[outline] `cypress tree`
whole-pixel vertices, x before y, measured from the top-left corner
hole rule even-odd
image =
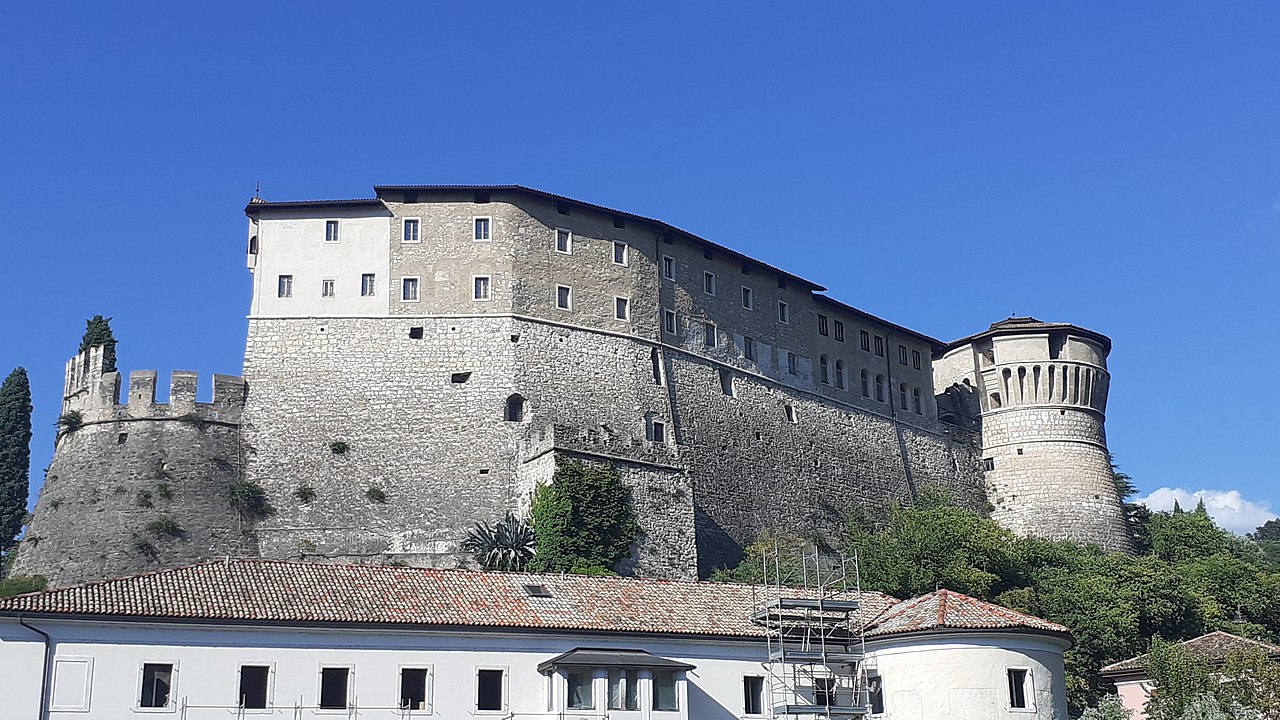
[[[95,345],[102,345],[104,349],[104,373],[116,371],[116,346],[117,342],[110,327],[110,319],[98,314],[86,322],[86,329],[78,351],[82,352]]]
[[[32,404],[28,378],[25,370],[19,366],[0,385],[0,553],[7,553],[15,543],[14,539],[20,532],[26,516],[26,506],[29,487],[29,470]]]

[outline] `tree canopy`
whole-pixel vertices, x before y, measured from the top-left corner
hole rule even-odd
[[[0,386],[0,555],[8,556],[26,519],[26,507],[29,489],[29,474],[32,402],[28,377],[24,369],[20,367],[11,372]]]
[[[588,464],[574,460],[558,459],[552,484],[537,487],[531,510],[533,530],[536,537],[537,553],[528,567],[533,571],[586,573],[591,574],[611,573],[614,565],[630,554],[630,547],[638,532],[630,491],[614,468]]]
[[[102,345],[104,349],[104,367],[103,372],[113,372],[117,370],[116,363],[116,340],[110,326],[111,318],[107,318],[99,314],[86,321],[86,328],[78,351],[82,352],[95,345]]]

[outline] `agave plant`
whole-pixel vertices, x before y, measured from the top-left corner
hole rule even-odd
[[[530,524],[508,512],[503,520],[494,525],[484,522],[477,522],[462,544],[462,549],[473,554],[474,559],[486,570],[520,571],[525,568],[534,555],[535,536]]]

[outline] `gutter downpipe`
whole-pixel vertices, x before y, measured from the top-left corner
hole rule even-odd
[[[19,624],[43,637],[44,652],[43,656],[41,682],[39,720],[46,720],[48,716],[48,684],[50,673],[50,662],[51,636],[46,632],[28,624],[25,616],[19,616]]]
[[[892,358],[890,338],[897,334],[897,330],[890,330],[885,336],[885,354],[887,389],[891,417],[893,423],[899,450],[906,485],[913,505],[918,501],[919,497],[909,465],[909,457],[902,428],[898,418],[898,409],[894,403],[895,391],[892,372]]]

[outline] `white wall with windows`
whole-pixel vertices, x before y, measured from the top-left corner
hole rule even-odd
[[[281,209],[262,213],[253,230],[256,234],[250,266],[253,271],[253,290],[250,317],[379,316],[388,315],[388,291],[398,292],[398,279],[389,278],[390,229],[391,217],[385,209],[379,208],[312,208],[305,211]],[[288,292],[282,291],[282,277],[287,278]]]

